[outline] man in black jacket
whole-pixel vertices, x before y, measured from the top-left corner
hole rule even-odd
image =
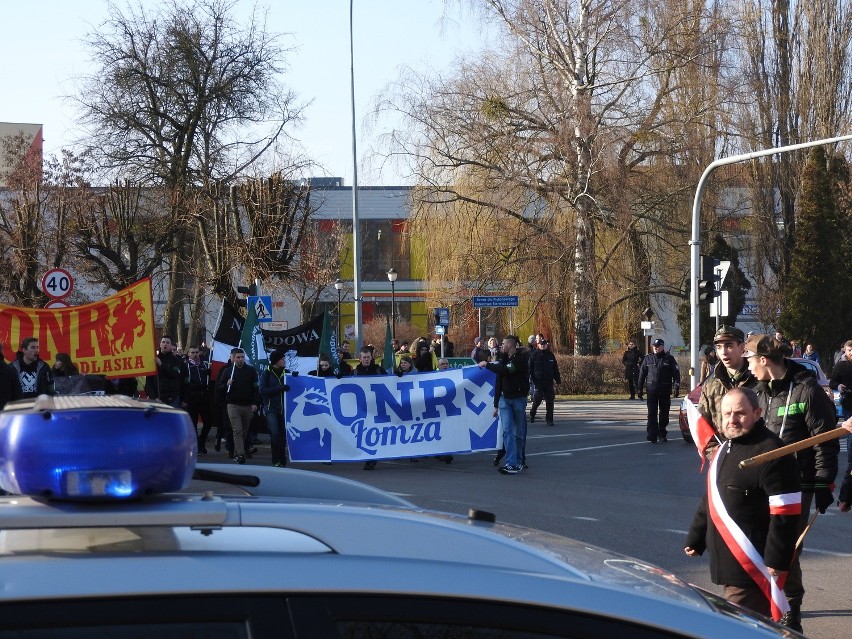
[[[628,342],[627,347],[622,356],[622,363],[624,367],[624,373],[630,395],[629,399],[634,400],[636,396],[639,369],[642,356],[638,349],[635,341],[631,339]]]
[[[555,356],[549,348],[549,340],[541,339],[537,344],[537,350],[531,353],[529,362],[530,374],[535,388],[534,399],[530,412],[530,423],[535,422],[536,412],[543,399],[546,405],[546,423],[549,427],[554,425],[554,418],[555,384],[562,383],[557,360]]]
[[[852,417],[852,339],[843,344],[844,359],[840,360],[834,365],[829,383],[831,389],[836,390],[840,393],[840,400],[844,418]]]
[[[474,339],[474,347],[471,352],[470,356],[474,361],[477,365],[481,362],[487,362],[490,357],[490,351],[483,346],[483,339],[479,336]]]
[[[494,401],[494,416],[499,415],[502,428],[505,453],[505,464],[498,469],[500,473],[508,475],[517,474],[526,467],[525,458],[525,448],[527,428],[526,417],[526,406],[529,389],[529,352],[519,349],[520,343],[516,336],[508,335],[503,339],[501,352],[498,361],[489,363],[483,362],[477,364],[482,368],[486,368],[496,374]]]
[[[285,354],[281,351],[273,351],[268,357],[269,367],[261,374],[259,382],[259,392],[262,398],[267,427],[270,433],[272,465],[276,467],[285,467],[287,463],[285,421],[285,408],[284,393],[290,390],[290,386],[286,383]],[[298,370],[292,374],[298,377]]]
[[[359,363],[353,368],[353,376],[372,375],[383,375],[388,374],[383,368],[376,364],[373,358],[373,352],[370,347],[366,346],[361,348],[359,355]],[[377,464],[376,460],[367,460],[362,468],[365,470],[374,470]]]
[[[17,374],[13,368],[6,362],[2,354],[3,344],[0,342],[0,411],[9,401],[13,401],[21,398],[21,389]]]
[[[40,358],[39,341],[36,337],[27,337],[22,340],[21,346],[16,358],[11,364],[19,384],[19,398],[32,398],[41,394],[54,394],[53,379],[50,366]]]
[[[247,456],[245,448],[245,438],[249,433],[252,419],[261,402],[259,391],[259,381],[256,369],[245,363],[245,351],[239,347],[231,350],[231,362],[220,373],[216,386],[223,392],[227,408],[227,413],[233,433],[234,458],[237,463],[244,464]]]
[[[740,461],[781,447],[784,443],[765,426],[755,391],[747,388],[733,388],[722,398],[722,422],[720,428],[727,439],[715,456],[709,472],[709,489],[704,496],[688,533],[684,550],[688,556],[697,556],[709,549],[711,578],[714,583],[724,586],[724,598],[767,616],[771,613],[770,601],[761,585],[765,580],[759,569],[743,559],[753,548],[762,560],[769,575],[783,579],[790,568],[798,535],[798,520],[801,509],[801,491],[795,456],[790,454],[760,465],[739,468]],[[776,602],[776,621],[781,615],[779,609],[785,604],[781,594]]]
[[[658,441],[667,442],[667,430],[672,393],[676,397],[679,391],[680,379],[679,367],[673,356],[665,351],[665,341],[657,337],[652,344],[652,353],[644,357],[640,368],[638,384],[638,398],[643,400],[643,389],[647,383],[647,440],[655,445]]]
[[[157,399],[175,408],[181,408],[182,401],[183,381],[186,377],[184,361],[175,353],[174,339],[165,334],[161,339],[159,352],[156,358],[157,374],[148,376],[145,385],[145,391],[149,399]]]
[[[756,388],[768,429],[783,439],[784,444],[791,444],[836,428],[837,424],[835,407],[811,371],[800,364],[784,357],[785,345],[768,335],[754,334],[746,340],[744,355],[748,360],[749,369],[758,381]],[[796,457],[799,468],[802,487],[802,502],[799,533],[803,531],[809,519],[811,502],[822,513],[833,503],[833,488],[838,469],[839,440],[835,439],[797,452]],[[791,608],[781,623],[801,632],[800,610],[804,592],[801,569],[797,556],[784,587]]]
[[[184,372],[187,376],[183,381],[183,390],[182,394],[183,404],[197,430],[199,418],[202,422],[202,429],[198,439],[198,449],[200,457],[207,454],[206,441],[212,425],[211,404],[209,395],[211,374],[208,364],[205,360],[201,359],[199,346],[191,346],[187,352],[187,358],[184,364]]]

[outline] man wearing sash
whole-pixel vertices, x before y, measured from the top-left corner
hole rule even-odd
[[[783,446],[782,440],[767,428],[762,418],[757,395],[751,388],[731,388],[722,399],[722,431],[727,440],[717,449],[708,474],[708,489],[695,516],[688,534],[684,550],[688,556],[698,556],[708,549],[712,582],[724,586],[724,598],[779,621],[789,609],[782,587],[794,558],[801,507],[801,485],[795,455],[787,455],[762,465],[738,467],[740,461]]]

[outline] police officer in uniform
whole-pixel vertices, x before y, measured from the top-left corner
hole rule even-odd
[[[638,388],[638,398],[643,400],[643,389],[647,388],[647,408],[648,412],[647,429],[647,440],[653,444],[667,441],[667,434],[666,429],[668,425],[672,394],[676,397],[679,391],[680,381],[680,373],[678,365],[673,356],[665,351],[664,339],[658,338],[652,342],[652,352],[643,358],[639,373]]]

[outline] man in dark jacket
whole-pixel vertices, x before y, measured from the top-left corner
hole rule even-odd
[[[782,447],[783,442],[767,428],[762,418],[757,397],[753,390],[745,388],[733,388],[722,399],[722,431],[727,439],[715,456],[709,472],[708,489],[704,496],[688,533],[684,550],[688,556],[697,556],[709,549],[711,578],[714,583],[724,586],[724,598],[767,616],[771,613],[770,601],[761,585],[767,580],[758,570],[764,567],[770,576],[783,578],[790,568],[798,535],[798,520],[801,509],[801,492],[795,456],[789,454],[763,464],[739,468],[739,461]],[[785,603],[783,595],[779,595],[773,616],[779,620]],[[755,566],[741,558],[748,553],[755,565],[762,559],[764,566]],[[760,558],[748,552],[753,549]]]
[[[145,385],[145,391],[149,399],[157,399],[175,408],[181,408],[182,400],[183,381],[186,377],[184,361],[175,353],[174,339],[167,335],[161,337],[159,353],[156,358],[157,374],[148,376]]]
[[[187,358],[184,364],[184,370],[186,377],[183,381],[183,405],[190,416],[190,418],[197,430],[199,418],[202,422],[202,430],[198,438],[198,447],[199,455],[207,455],[206,444],[206,438],[209,433],[212,420],[210,407],[211,403],[209,394],[210,380],[210,370],[207,362],[201,359],[199,346],[191,346],[187,352]]]
[[[622,355],[622,363],[624,367],[624,375],[627,382],[630,400],[635,400],[638,382],[639,369],[642,356],[638,349],[635,340],[628,340],[627,348]]]
[[[483,339],[477,336],[474,340],[474,347],[471,352],[470,356],[474,361],[477,365],[481,362],[487,362],[490,357],[490,351],[483,346]]]
[[[843,344],[844,360],[843,358],[834,365],[829,383],[831,389],[836,390],[840,393],[840,400],[844,418],[852,417],[852,339]]]
[[[285,467],[287,462],[286,449],[285,418],[284,392],[289,391],[290,387],[285,381],[285,364],[284,353],[280,351],[273,351],[269,356],[269,366],[261,375],[259,383],[259,390],[263,403],[263,408],[271,440],[271,456],[272,465],[276,467]],[[297,377],[298,370],[292,374]]]
[[[835,407],[811,371],[795,361],[785,358],[783,344],[767,335],[754,333],[746,342],[744,356],[748,359],[749,369],[759,382],[756,388],[767,427],[788,445],[836,428],[837,424]],[[799,533],[803,531],[809,518],[811,502],[822,513],[833,503],[833,490],[838,468],[839,441],[835,439],[797,452],[796,456],[802,487],[802,502]],[[784,587],[791,608],[781,623],[801,632],[801,605],[804,593],[801,568],[797,556]]]
[[[517,474],[526,467],[525,458],[525,448],[527,428],[526,417],[526,406],[529,389],[529,353],[520,349],[520,342],[516,336],[508,335],[503,339],[501,352],[497,362],[480,362],[479,367],[488,369],[496,374],[494,401],[494,416],[499,415],[503,433],[503,443],[505,451],[505,464],[497,470],[502,474]]]
[[[252,419],[261,402],[259,391],[259,381],[256,369],[245,363],[245,351],[239,347],[231,350],[231,362],[221,370],[217,383],[218,389],[223,392],[226,404],[227,414],[233,434],[234,460],[240,464],[245,464],[247,455],[245,447],[245,439],[249,433]]]
[[[543,398],[546,405],[546,423],[549,427],[554,425],[554,416],[555,384],[562,383],[557,360],[555,356],[549,348],[549,341],[545,338],[537,343],[537,350],[532,353],[529,360],[530,372],[535,388],[534,400],[530,412],[530,423],[535,422],[536,412]]]
[[[18,376],[15,370],[7,363],[3,357],[2,352],[4,344],[0,343],[0,411],[8,402],[16,400],[21,398],[21,388]]]
[[[359,363],[353,368],[353,376],[372,375],[383,375],[388,374],[383,368],[376,364],[373,358],[373,352],[369,347],[365,346],[361,348],[359,356]],[[362,468],[365,470],[374,470],[377,464],[376,460],[367,460]]]
[[[54,394],[53,381],[50,366],[39,357],[39,340],[34,337],[26,337],[22,341],[20,350],[17,354],[16,360],[10,363],[18,379],[20,391],[19,398],[30,398],[45,394]]]
[[[680,371],[677,363],[672,354],[665,352],[665,341],[657,337],[652,344],[652,353],[644,357],[640,368],[638,384],[638,398],[643,400],[643,389],[647,385],[647,440],[655,445],[658,441],[667,442],[667,430],[672,393],[676,397],[679,391],[680,379]]]

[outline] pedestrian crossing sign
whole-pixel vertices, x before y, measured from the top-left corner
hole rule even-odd
[[[272,314],[272,296],[265,296],[249,296],[247,300],[247,304],[254,308],[258,324],[259,323],[267,323],[273,321]]]

